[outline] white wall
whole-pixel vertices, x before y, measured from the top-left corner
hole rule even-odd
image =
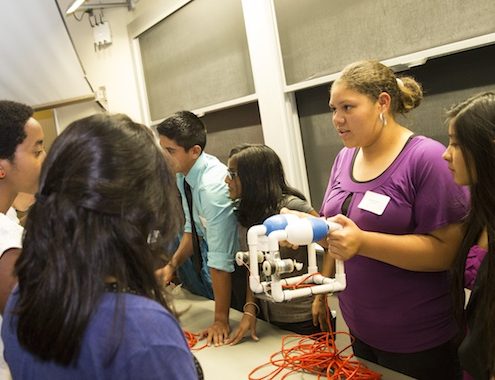
[[[108,111],[114,113],[125,113],[138,122],[143,122],[144,118],[141,111],[140,99],[138,95],[138,90],[130,42],[127,31],[127,24],[137,15],[142,14],[140,10],[142,3],[149,3],[151,0],[144,0],[137,4],[135,11],[128,11],[126,7],[110,8],[103,11],[104,19],[109,22],[112,34],[112,44],[99,50],[94,47],[92,30],[86,13],[81,21],[77,21],[74,16],[65,16],[68,29],[80,58],[88,79],[95,92],[101,87],[105,87]],[[93,113],[98,109],[92,104],[87,104],[87,112],[83,111],[84,105],[65,107],[59,111],[59,126],[62,130],[67,123],[73,120],[71,113],[78,117]],[[57,0],[63,13],[73,0]],[[82,12],[77,12],[79,18]],[[96,15],[100,11],[95,11]]]
[[[60,134],[70,123],[74,121],[103,111],[102,109],[95,101],[90,102],[80,103],[68,106],[56,108],[54,111],[54,116],[57,133]]]

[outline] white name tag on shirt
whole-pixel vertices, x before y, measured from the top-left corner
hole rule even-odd
[[[371,212],[377,215],[382,215],[391,198],[388,196],[371,191],[367,191],[358,206],[360,209]]]

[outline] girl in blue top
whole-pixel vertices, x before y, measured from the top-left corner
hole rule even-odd
[[[42,168],[37,199],[28,216],[23,250],[15,266],[19,284],[9,299],[4,316],[2,335],[5,345],[5,357],[14,379],[197,379],[198,375],[186,341],[154,274],[160,249],[177,231],[179,210],[174,176],[152,132],[144,126],[133,122],[125,115],[95,115],[72,123],[55,141]]]

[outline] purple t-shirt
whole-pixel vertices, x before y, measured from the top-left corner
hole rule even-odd
[[[478,271],[487,253],[487,250],[477,245],[473,245],[469,251],[466,259],[464,277],[464,286],[468,289],[473,290]]]
[[[342,148],[335,161],[320,213],[328,218],[343,212],[342,207],[347,197],[352,196],[346,214],[351,219],[363,230],[394,234],[425,234],[451,223],[457,222],[466,215],[468,208],[468,195],[466,190],[454,183],[446,163],[441,157],[445,148],[440,143],[422,136],[414,136],[387,170],[375,179],[365,182],[358,182],[352,179],[353,162],[357,149]],[[447,272],[418,272],[405,270],[364,256],[358,255],[346,262],[347,289],[339,294],[339,303],[345,320],[353,334],[366,343],[384,351],[406,353],[421,351],[443,344],[455,335],[456,328],[451,305],[450,286]],[[381,216],[357,207],[367,190],[386,195],[391,198]]]

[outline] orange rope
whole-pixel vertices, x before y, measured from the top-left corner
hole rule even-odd
[[[315,285],[317,284],[309,283],[305,283],[307,280],[316,275],[320,275],[322,273],[316,272],[307,275],[299,280],[298,282],[291,285],[283,285],[282,288],[285,289],[289,289],[293,290],[299,288],[310,287]]]
[[[285,379],[295,372],[302,372],[317,375],[317,379],[322,379],[340,380],[344,379],[353,380],[378,380],[382,375],[371,370],[354,358],[354,354],[346,355],[342,354],[352,345],[345,346],[341,351],[336,347],[335,339],[338,334],[350,336],[351,342],[355,339],[347,332],[332,332],[330,320],[330,313],[325,296],[324,301],[326,313],[326,320],[331,332],[324,332],[305,336],[293,334],[287,335],[282,338],[282,350],[273,354],[268,362],[257,367],[248,374],[248,380],[274,380],[280,374],[280,380]],[[200,334],[184,331],[189,347],[193,350],[200,350],[208,346],[205,344],[199,348],[194,348],[198,342]],[[315,285],[303,283],[317,272],[302,278],[297,284],[284,286],[284,288],[294,289]],[[275,367],[272,371],[256,378],[255,374],[268,367]]]
[[[350,379],[358,380],[365,379],[373,380],[382,378],[380,374],[369,369],[365,365],[354,359],[354,355],[343,355],[343,352],[350,348],[350,344],[341,350],[338,350],[335,343],[335,339],[338,334],[350,336],[352,342],[353,338],[350,334],[343,332],[335,333],[331,331],[318,333],[307,336],[295,335],[296,334],[287,335],[282,338],[282,347],[281,351],[272,354],[268,362],[257,367],[251,371],[248,377],[249,380],[271,380],[276,379],[279,374],[281,380],[286,379],[290,374],[300,371],[316,375],[318,379],[324,378],[333,380]],[[331,330],[329,309],[325,297],[325,305],[327,324]],[[255,374],[268,367],[271,368],[276,367],[269,372],[259,377],[255,377]]]
[[[276,379],[278,375],[281,375],[280,379],[286,379],[290,374],[300,371],[316,375],[318,379],[322,378],[339,380],[342,379],[380,379],[381,375],[367,368],[357,360],[353,360],[353,355],[344,356],[341,351],[337,350],[334,343],[336,333],[329,333],[325,332],[303,337],[299,335],[288,335],[282,338],[282,350],[271,355],[269,362],[255,368],[248,376],[248,380],[271,380]],[[254,375],[267,367],[276,367],[271,372],[263,374],[260,378]],[[289,343],[295,342],[292,346]]]
[[[208,346],[207,345],[206,342],[203,346],[197,347],[195,349],[195,347],[199,340],[200,334],[196,333],[188,332],[190,331],[183,330],[185,336],[189,347],[192,350],[198,351]]]

